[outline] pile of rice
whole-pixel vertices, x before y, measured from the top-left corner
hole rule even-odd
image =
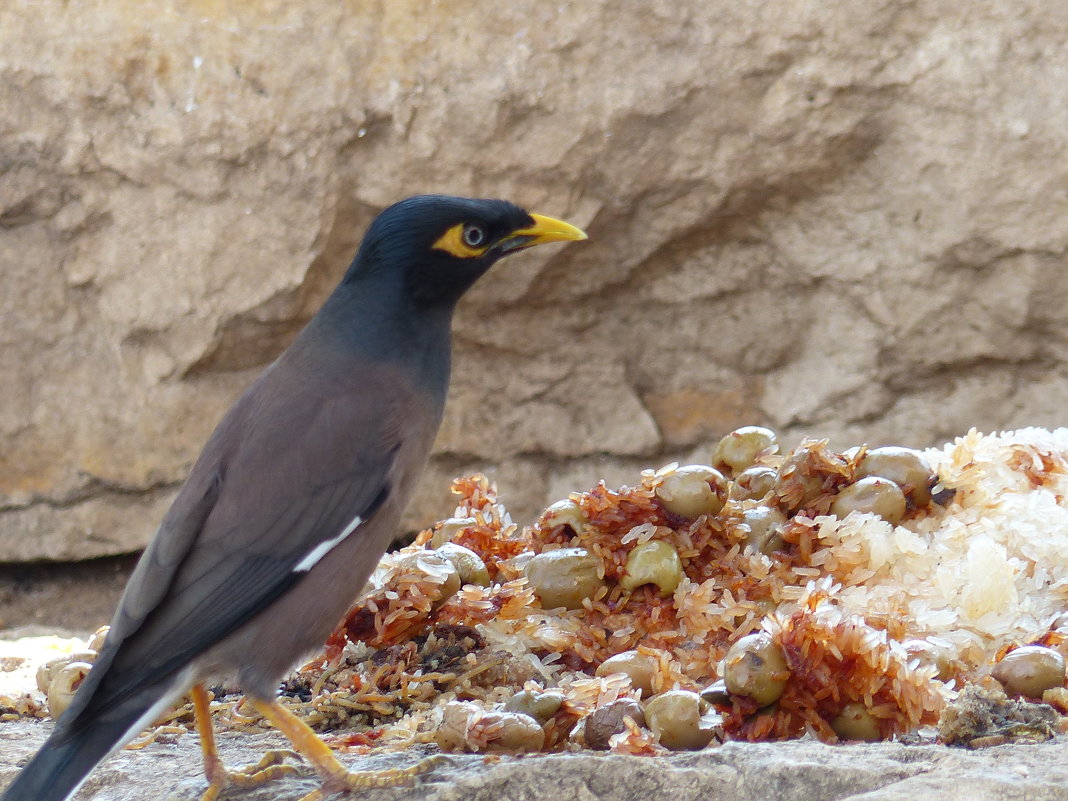
[[[308,675],[333,664],[341,691],[392,693],[392,716],[370,714],[359,721],[388,739],[430,739],[446,702],[470,699],[491,710],[521,689],[561,689],[572,724],[600,704],[638,695],[625,676],[596,677],[597,667],[611,656],[634,648],[654,659],[653,693],[674,689],[700,691],[721,677],[723,657],[733,642],[752,632],[766,631],[788,656],[792,675],[779,702],[764,710],[738,697],[722,708],[724,737],[759,740],[813,735],[835,741],[830,722],[849,704],[861,703],[877,721],[880,737],[908,735],[935,724],[945,706],[965,684],[983,679],[1004,651],[1029,642],[1060,643],[1068,581],[1068,430],[1026,429],[987,437],[974,432],[924,454],[936,472],[943,503],[912,511],[897,527],[872,514],[851,513],[844,519],[818,512],[829,504],[819,500],[792,517],[784,533],[786,548],[767,555],[743,548],[737,531],[739,505],[731,501],[718,514],[687,521],[662,509],[654,489],[673,468],[644,472],[638,485],[612,490],[602,485],[570,496],[589,521],[575,531],[548,512],[530,527],[517,528],[485,476],[469,476],[454,483],[460,500],[453,518],[423,532],[412,546],[385,557],[373,579],[374,587],[353,609]],[[579,609],[542,609],[521,568],[528,555],[563,547],[582,547],[602,560],[605,586]],[[481,555],[491,579],[489,586],[468,585],[442,602],[432,570],[414,578],[398,566],[428,547],[435,531],[451,525],[451,540]],[[618,583],[631,548],[652,538],[668,542],[679,552],[685,577],[667,598],[650,585],[627,591]],[[408,645],[413,656],[445,631],[470,631],[474,636],[455,666],[429,673],[418,659],[396,660],[397,649]],[[807,443],[809,462],[839,473],[827,479],[829,495],[850,478],[856,455],[833,454],[824,443]],[[924,639],[947,657],[940,667],[920,659],[905,644]],[[619,738],[617,751],[654,752],[656,738]],[[549,736],[546,747],[580,747],[581,737]],[[392,688],[404,685],[410,695],[401,699]]]
[[[880,738],[927,736],[962,688],[988,680],[992,666],[1010,649],[1033,642],[1068,650],[1068,430],[1026,429],[994,435],[971,433],[924,455],[937,475],[936,502],[912,509],[896,527],[874,514],[851,512],[843,520],[827,513],[837,491],[851,481],[864,448],[838,455],[823,442],[808,441],[788,456],[823,482],[823,494],[791,513],[782,531],[783,548],[765,554],[746,546],[742,510],[753,501],[729,500],[720,512],[690,520],[665,510],[655,490],[676,467],[645,471],[635,485],[612,490],[602,484],[569,497],[586,521],[580,526],[565,525],[550,507],[532,526],[517,527],[485,476],[472,475],[454,482],[459,501],[453,517],[421,533],[413,545],[382,558],[368,589],[327,643],[325,652],[286,681],[282,700],[340,746],[361,750],[443,741],[440,734],[457,702],[466,705],[459,747],[481,752],[501,748],[499,710],[515,693],[555,691],[564,699],[528,750],[583,749],[582,719],[607,703],[642,697],[627,675],[597,670],[610,657],[633,649],[654,664],[650,692],[704,691],[723,677],[723,659],[733,644],[753,632],[765,632],[785,656],[791,673],[780,698],[762,709],[745,696],[706,693],[702,704],[716,716],[717,742],[727,739],[768,740],[810,735],[835,742],[834,720],[850,705],[867,710]],[[577,609],[543,609],[523,569],[533,553],[579,547],[599,559],[602,586]],[[684,576],[667,596],[650,584],[628,590],[619,582],[632,549],[653,539],[669,543],[680,557]],[[429,546],[443,538],[472,550],[484,563],[489,582],[449,588],[450,572]],[[613,751],[641,754],[663,752],[656,735],[627,717],[626,728],[610,739]],[[224,725],[253,726],[233,698],[215,704]],[[917,640],[943,657],[937,664],[915,649]],[[172,718],[189,721],[187,709]]]

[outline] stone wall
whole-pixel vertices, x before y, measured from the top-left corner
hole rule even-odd
[[[278,353],[331,289],[376,211],[405,195],[429,191],[505,197],[587,228],[590,244],[547,248],[502,263],[465,301],[457,317],[453,393],[433,462],[410,514],[411,526],[448,514],[447,479],[459,470],[489,468],[518,516],[604,477],[614,484],[673,457],[706,459],[709,444],[738,424],[767,423],[791,442],[808,433],[843,443],[931,445],[968,429],[1062,424],[1068,404],[1068,276],[1068,7],[1024,0],[740,3],[730,0],[586,0],[570,3],[397,0],[387,2],[107,0],[91,4],[41,1],[0,7],[0,560],[79,558],[128,551],[144,544],[216,420],[249,379]]]

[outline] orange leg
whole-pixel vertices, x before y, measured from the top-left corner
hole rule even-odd
[[[311,728],[276,700],[266,701],[249,697],[249,701],[257,711],[288,738],[298,752],[313,764],[324,780],[322,787],[305,796],[301,801],[320,801],[333,793],[375,788],[406,786],[414,783],[415,777],[448,760],[441,756],[428,757],[410,768],[349,772],[334,755],[331,749],[315,733]]]
[[[204,764],[204,769],[209,785],[200,801],[214,801],[228,786],[246,787],[253,786],[281,777],[300,773],[295,766],[282,764],[282,760],[288,756],[300,757],[292,751],[268,751],[258,764],[232,773],[227,771],[217,751],[210,711],[211,695],[202,685],[198,684],[191,689],[191,694]]]

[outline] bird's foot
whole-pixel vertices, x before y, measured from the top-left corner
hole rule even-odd
[[[325,778],[321,787],[301,798],[300,801],[321,801],[335,794],[374,789],[407,786],[414,784],[416,777],[450,761],[444,755],[435,755],[424,759],[410,767],[402,769],[393,768],[380,770],[352,771],[341,770],[332,773]]]
[[[215,801],[222,792],[230,787],[247,788],[257,786],[287,776],[298,775],[302,772],[294,765],[284,763],[290,757],[301,760],[300,755],[294,751],[282,749],[267,751],[258,763],[233,771],[228,771],[218,759],[206,765],[205,771],[210,784],[199,801]]]
[[[320,788],[303,797],[300,801],[321,801],[337,793],[345,793],[373,788],[397,787],[413,784],[416,777],[449,760],[443,755],[430,756],[409,768],[350,772],[340,762],[326,743],[322,741],[308,725],[276,700],[264,700],[249,696],[250,702],[258,712],[287,737],[297,750],[317,771],[324,778]]]

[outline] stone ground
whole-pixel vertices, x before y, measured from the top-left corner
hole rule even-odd
[[[509,757],[455,754],[410,788],[365,791],[360,801],[401,801],[405,799],[523,801],[560,798],[563,793],[579,801],[645,801],[670,794],[676,801],[714,798],[718,801],[909,801],[928,798],[967,801],[1068,801],[1068,738],[1039,745],[1009,745],[979,750],[888,743],[831,746],[807,741],[756,744],[730,743],[717,749],[660,758],[609,756],[595,753]],[[0,610],[14,626],[0,632],[0,639],[45,632],[59,620],[66,622],[65,630],[83,636],[108,617],[130,561],[101,560],[89,571],[42,569],[19,579],[18,593],[7,593]],[[156,742],[142,750],[124,750],[98,768],[77,796],[77,801],[138,801],[148,798],[194,801],[204,789],[196,736],[185,734]],[[0,722],[0,789],[44,740],[52,725],[48,721]],[[279,734],[220,733],[220,751],[229,766],[255,763],[265,749],[287,746]],[[316,780],[309,773],[248,791],[231,791],[223,799],[295,801],[315,788]],[[427,753],[415,750],[405,753],[342,757],[352,770],[409,766]],[[9,674],[16,682],[6,692],[19,692],[33,685],[30,671],[22,675]]]
[[[449,764],[435,768],[413,787],[365,791],[360,801],[401,801],[405,799],[495,801],[550,799],[645,801],[670,796],[675,801],[749,801],[912,801],[916,799],[942,799],[946,801],[1061,801],[1068,798],[1068,742],[1063,739],[1040,745],[995,747],[977,752],[943,747],[891,744],[830,746],[815,742],[747,744],[731,743],[716,749],[661,758],[613,756],[594,754],[496,758],[465,754],[449,755]],[[183,735],[171,742],[154,744],[140,751],[123,751],[98,768],[77,797],[78,801],[138,801],[148,798],[195,801],[204,788],[196,737]],[[10,780],[20,763],[39,747],[51,725],[37,721],[0,724],[0,787]],[[224,733],[219,741],[226,764],[237,765],[255,761],[264,748],[285,746],[277,735]],[[250,791],[232,791],[223,797],[245,801],[294,801],[315,788],[317,782],[311,777],[289,778]],[[406,767],[424,755],[420,752],[367,757],[347,756],[344,761],[352,768]]]

